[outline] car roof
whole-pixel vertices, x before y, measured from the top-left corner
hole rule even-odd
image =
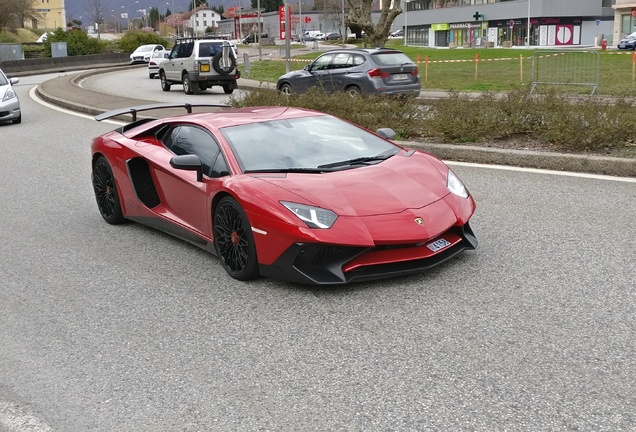
[[[331,53],[338,52],[370,54],[385,53],[402,53],[404,52],[390,48],[386,48],[378,47],[376,48],[356,48],[336,49],[327,51],[324,53]]]

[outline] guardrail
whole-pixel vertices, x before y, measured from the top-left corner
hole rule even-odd
[[[115,64],[126,64],[130,63],[130,58],[128,53],[111,53],[107,54],[101,54],[47,58],[36,58],[20,60],[6,60],[0,62],[0,67],[6,75],[13,76],[28,76],[36,73],[49,72],[62,72],[89,68]]]

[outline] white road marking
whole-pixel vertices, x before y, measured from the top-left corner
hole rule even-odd
[[[526,168],[510,166],[495,165],[474,163],[449,161],[445,160],[444,162],[449,165],[463,166],[479,168],[484,168],[498,170],[522,172],[540,174],[575,177],[611,181],[625,182],[632,183],[636,183],[636,178],[622,177],[571,172],[546,170],[544,169]],[[35,89],[35,85],[29,92],[31,98],[38,103],[49,108],[69,115],[73,115],[84,118],[94,120],[93,116],[79,113],[58,107],[38,98]],[[116,125],[125,125],[126,123],[118,121],[108,120],[104,120],[104,122]],[[265,232],[260,232],[260,234],[268,234]]]
[[[46,107],[57,111],[62,113],[79,117],[95,121],[94,116],[81,113],[73,111],[58,107],[43,100],[38,97],[36,91],[37,86],[35,86],[30,89],[29,94],[32,100]],[[115,125],[125,125],[126,123],[120,121],[108,120],[104,120],[103,123],[107,123]]]
[[[444,160],[444,163],[450,165],[483,168],[498,170],[512,171],[528,173],[543,174],[574,177],[612,181],[636,183],[636,178],[628,177],[617,177],[613,176],[592,174],[572,172],[547,170],[546,169],[526,168],[520,167],[484,164],[464,162],[457,162]]]
[[[42,420],[28,413],[17,404],[0,400],[0,430],[7,430],[10,432],[51,432],[54,430]]]

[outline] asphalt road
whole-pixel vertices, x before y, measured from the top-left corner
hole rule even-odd
[[[159,78],[148,79],[147,67],[141,66],[137,68],[122,70],[115,73],[93,75],[82,81],[80,85],[87,88],[97,90],[104,93],[127,98],[134,94],[140,99],[145,99],[158,102],[220,103],[227,103],[230,97],[224,93],[222,87],[216,86],[194,95],[186,95],[183,91],[183,85],[174,84],[169,92],[163,92]],[[241,97],[247,92],[237,89],[230,96]]]
[[[452,165],[474,195],[479,207],[472,223],[481,247],[425,274],[334,289],[310,288],[263,279],[244,284],[228,278],[215,258],[190,245],[134,223],[116,227],[105,224],[96,209],[89,179],[90,140],[115,126],[46,109],[29,98],[28,92],[39,77],[23,78],[17,90],[23,102],[23,124],[0,126],[2,205],[0,215],[0,431],[236,431],[257,430],[304,431],[322,430],[629,431],[636,429],[636,343],[636,298],[634,294],[636,275],[636,183],[457,165]]]

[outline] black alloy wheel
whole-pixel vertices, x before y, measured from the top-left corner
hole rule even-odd
[[[293,91],[292,88],[291,84],[287,83],[283,83],[280,87],[279,92],[280,90],[280,93],[288,96],[292,94]]]
[[[223,197],[216,207],[213,218],[214,230],[214,243],[217,254],[226,272],[232,277],[238,280],[247,280],[255,278],[259,275],[256,251],[252,230],[246,215],[238,202],[233,197]]]
[[[125,221],[123,215],[115,181],[113,173],[109,163],[104,156],[100,156],[93,166],[92,179],[93,186],[98,208],[104,220],[110,224],[119,224]]]

